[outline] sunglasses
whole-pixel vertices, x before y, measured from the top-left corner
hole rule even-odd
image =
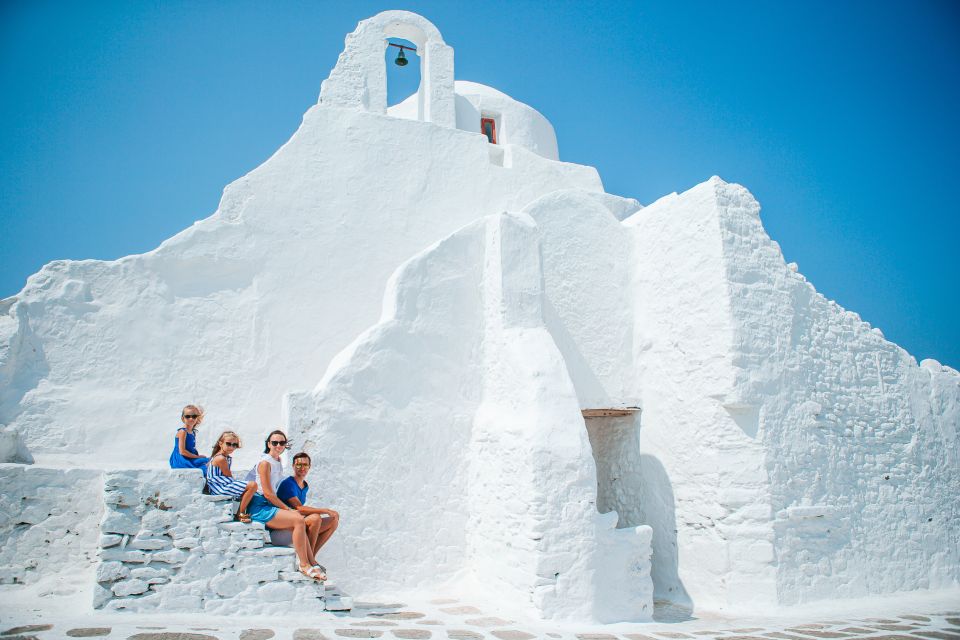
[[[275,446],[284,446],[288,443],[285,441],[270,440],[270,445]]]
[[[308,463],[297,463],[293,465],[294,467],[301,468],[310,467],[310,464]]]
[[[239,447],[239,443],[237,442],[225,442],[224,445],[225,446],[237,448],[235,447]]]
[[[196,419],[200,417],[199,414],[183,414],[183,419]]]

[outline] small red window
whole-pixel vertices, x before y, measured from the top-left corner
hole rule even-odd
[[[497,144],[496,122],[494,118],[481,118],[481,132],[487,137],[489,142],[493,144]]]

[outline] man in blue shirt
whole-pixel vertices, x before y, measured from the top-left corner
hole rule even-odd
[[[305,479],[311,468],[311,458],[306,452],[299,452],[293,458],[294,475],[285,478],[278,487],[276,493],[278,498],[305,517],[307,533],[314,555],[331,537],[339,525],[339,512],[329,509],[315,508],[305,506],[309,486]],[[326,579],[326,569],[321,565],[317,565],[322,573],[321,581]]]

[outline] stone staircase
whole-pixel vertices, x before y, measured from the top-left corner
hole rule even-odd
[[[268,530],[260,523],[245,524],[232,521],[236,505],[229,497],[201,495],[202,477],[194,470],[107,471],[104,475],[104,513],[100,524],[99,553],[93,604],[98,609],[144,612],[154,610],[230,614],[241,610],[246,614],[276,613],[292,605],[302,614],[351,609],[352,599],[332,584],[318,583],[299,573],[296,555],[291,547],[271,545]]]

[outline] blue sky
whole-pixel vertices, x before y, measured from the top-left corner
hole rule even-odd
[[[715,174],[746,186],[761,201],[764,227],[821,293],[860,315],[920,359],[930,357],[960,368],[960,288],[956,263],[960,236],[960,81],[960,2],[881,2],[403,2],[81,2],[9,0],[0,4],[0,218],[0,297],[16,294],[30,275],[51,259],[114,258],[155,248],[161,241],[215,210],[224,186],[259,165],[294,132],[357,21],[388,8],[415,10],[433,21],[456,51],[457,78],[491,85],[542,111],[556,127],[562,159],[597,166],[608,191],[649,203],[664,194],[689,188]],[[393,68],[390,88],[405,87]]]

